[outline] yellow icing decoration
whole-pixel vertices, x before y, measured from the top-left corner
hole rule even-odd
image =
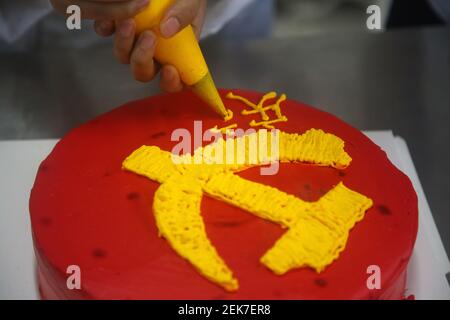
[[[363,219],[365,213],[373,204],[372,200],[347,188],[341,182],[318,201],[313,203],[309,203],[305,211],[301,213],[290,228],[276,243],[272,248],[267,251],[260,261],[276,274],[281,275],[294,268],[309,266],[320,272],[328,265],[334,261],[345,247],[349,233],[356,223]]]
[[[281,109],[281,103],[285,101],[287,98],[285,94],[282,94],[275,103],[270,105],[264,106],[265,102],[269,100],[277,97],[277,92],[271,92],[264,95],[257,104],[256,104],[241,96],[236,95],[230,91],[226,97],[229,99],[240,101],[252,109],[250,110],[244,110],[240,113],[243,115],[261,114],[262,121],[258,122],[253,119],[250,123],[250,127],[256,127],[261,126],[268,129],[272,129],[274,128],[273,124],[288,121],[288,118],[282,114]],[[276,119],[271,120],[266,111],[271,110],[276,114]]]
[[[232,272],[218,254],[216,250],[207,237],[203,220],[200,213],[200,207],[202,195],[202,188],[198,181],[194,178],[188,175],[174,174],[159,187],[155,194],[153,206],[157,226],[161,236],[168,240],[173,248],[179,255],[188,260],[207,278],[223,286],[226,290],[233,291],[238,289],[238,281],[233,277]]]
[[[231,109],[227,109],[227,114],[225,118],[224,119],[225,122],[232,120],[234,115]]]
[[[123,168],[133,172],[135,172],[150,179],[161,183],[165,182],[168,178],[177,173],[177,169],[172,160],[171,153],[162,150],[158,147],[154,146],[142,146],[133,152],[123,163]]]
[[[328,265],[337,258],[340,252],[344,249],[350,229],[363,218],[365,211],[372,206],[372,200],[349,189],[340,183],[325,195],[318,202],[307,202],[272,187],[249,181],[230,173],[213,176],[203,188],[209,194],[226,202],[246,210],[264,219],[276,222],[290,230],[261,258],[261,262],[277,274],[282,274],[294,268],[309,266],[320,272]]]
[[[238,126],[237,124],[233,124],[225,127],[219,128],[218,129],[217,125],[210,129],[213,133],[220,133],[225,134],[231,129],[237,128]]]
[[[319,272],[335,260],[344,248],[351,228],[362,219],[366,210],[372,206],[372,202],[369,198],[349,189],[340,183],[316,202],[307,202],[270,186],[246,180],[234,174],[251,166],[260,165],[276,160],[283,162],[306,162],[318,165],[345,168],[350,164],[351,159],[344,149],[344,141],[336,136],[317,129],[311,129],[301,135],[282,132],[278,132],[277,141],[278,150],[273,150],[275,142],[266,138],[267,130],[263,129],[256,132],[233,139],[223,139],[194,151],[193,155],[177,156],[153,146],[143,146],[132,153],[122,164],[125,169],[162,183],[155,194],[153,209],[159,232],[179,255],[188,260],[204,276],[229,291],[237,290],[238,284],[231,271],[217,253],[207,236],[200,212],[200,203],[203,192],[214,198],[222,200],[256,215],[261,218],[276,222],[289,230],[261,257],[261,262],[277,274],[282,274],[294,268],[308,266]],[[260,138],[267,142],[261,146],[268,151],[268,159],[260,159],[259,151],[251,148],[251,141],[261,142]],[[245,152],[239,154],[238,149],[239,144],[244,144]],[[262,148],[258,142],[258,148]]]
[[[276,128],[272,125],[279,122],[284,122],[288,121],[287,117],[283,116],[282,117],[278,119],[265,121],[257,122],[254,120],[251,121],[249,125],[252,127],[255,127],[262,126],[268,129],[272,129]]]
[[[302,135],[280,132],[280,161],[294,161],[306,162],[321,166],[329,166],[340,169],[344,169],[349,166],[352,159],[344,150],[344,141],[332,134],[326,133],[320,129],[311,129]]]

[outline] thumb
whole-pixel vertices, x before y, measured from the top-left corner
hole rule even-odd
[[[201,0],[176,0],[174,4],[169,8],[160,24],[160,31],[163,37],[168,38],[173,36],[180,31],[193,22],[197,15],[200,8]]]

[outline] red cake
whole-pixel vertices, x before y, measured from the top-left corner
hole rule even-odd
[[[231,293],[202,276],[188,261],[177,255],[165,239],[159,236],[152,209],[154,194],[161,184],[123,169],[122,162],[134,151],[143,145],[156,146],[169,152],[177,142],[171,141],[171,133],[178,128],[185,128],[193,133],[194,120],[202,120],[203,130],[225,124],[209,108],[190,92],[156,96],[124,105],[73,130],[62,139],[40,166],[31,194],[30,209],[40,291],[43,299],[401,299],[405,295],[406,271],[416,237],[418,222],[417,198],[409,179],[390,163],[383,151],[360,132],[329,114],[290,100],[283,102],[283,112],[289,120],[275,124],[283,132],[300,134],[314,127],[340,137],[345,143],[345,150],[353,160],[346,170],[303,163],[282,163],[277,175],[261,176],[259,168],[251,168],[237,174],[243,178],[274,187],[307,201],[316,201],[340,182],[371,199],[373,204],[350,232],[345,248],[336,260],[320,273],[308,267],[293,270],[278,276],[259,262],[260,257],[285,231],[278,225],[211,197],[202,197],[201,210],[208,237],[239,280],[239,289]],[[225,98],[227,91],[221,90],[225,105],[235,113],[232,122],[245,129],[252,117],[241,115],[242,102]],[[67,287],[68,267],[75,265],[81,272],[81,289]],[[381,278],[380,289],[367,287],[370,265],[379,267]],[[262,95],[256,92],[232,91],[252,101],[258,101]]]

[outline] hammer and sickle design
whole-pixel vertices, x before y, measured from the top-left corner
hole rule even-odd
[[[212,197],[238,207],[257,216],[274,222],[289,230],[261,257],[260,262],[279,276],[295,268],[310,267],[319,272],[334,261],[345,247],[350,229],[363,218],[365,213],[372,205],[372,200],[348,188],[341,182],[334,187],[316,202],[307,202],[270,186],[250,181],[240,177],[234,173],[264,163],[251,161],[250,149],[246,148],[245,161],[241,164],[212,164],[205,159],[200,165],[189,162],[174,163],[174,155],[155,146],[142,146],[131,154],[123,163],[124,169],[146,177],[161,184],[154,195],[153,210],[160,236],[164,237],[178,254],[189,261],[204,277],[230,291],[238,290],[238,282],[207,236],[200,210],[201,199],[204,193]],[[279,132],[279,161],[284,162],[301,162],[343,169],[350,165],[351,159],[344,149],[344,141],[334,135],[315,129],[311,129],[301,135]],[[206,150],[211,147],[225,148],[229,139],[222,139],[200,149]],[[233,139],[250,139],[251,134]],[[256,138],[262,133],[257,131]],[[189,154],[181,157],[193,157]],[[208,157],[205,151],[203,157]]]

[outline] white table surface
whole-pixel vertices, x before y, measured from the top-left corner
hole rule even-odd
[[[35,264],[28,207],[29,196],[39,164],[52,149],[57,140],[33,140],[15,141],[0,141],[0,299],[38,299],[37,286],[35,276]],[[414,294],[417,299],[450,299],[450,287],[446,279],[445,275],[450,272],[450,263],[439,235],[405,141],[399,137],[395,137],[391,131],[373,131],[365,133],[386,152],[391,161],[411,179],[419,199],[419,230],[413,254],[408,269],[407,294]]]

